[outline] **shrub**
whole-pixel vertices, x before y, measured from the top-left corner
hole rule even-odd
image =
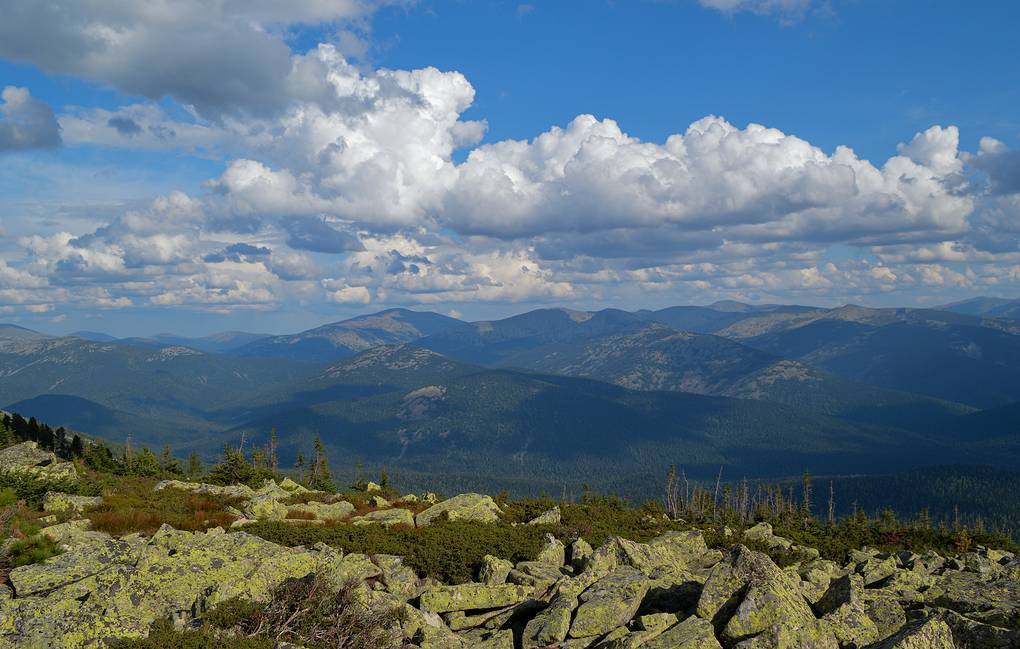
[[[108,641],[108,646],[112,649],[209,649],[213,647],[220,649],[273,649],[276,642],[262,638],[235,638],[218,634],[209,629],[176,629],[170,620],[161,620],[152,625],[147,638],[135,639],[121,639]]]
[[[153,491],[156,481],[148,478],[121,478],[114,483],[103,485],[103,503],[87,513],[94,529],[117,535],[138,532],[150,534],[166,523],[180,530],[198,531],[216,527],[227,527],[236,519],[225,511],[225,507],[236,503],[237,499],[209,494],[199,494],[172,489]]]
[[[175,630],[170,621],[160,621],[153,625],[148,638],[113,641],[110,646],[115,649],[204,649],[210,647],[229,649],[270,649],[280,642],[293,642],[312,649],[398,649],[403,643],[399,631],[400,611],[387,609],[367,610],[359,604],[354,583],[347,583],[337,590],[330,588],[325,579],[288,579],[272,591],[269,603],[256,603],[234,598],[219,603],[203,617],[204,626],[198,629]]]
[[[290,546],[304,545],[308,547],[320,541],[341,548],[346,552],[373,554],[394,554],[404,558],[404,562],[421,576],[430,576],[449,583],[462,583],[472,580],[485,555],[489,554],[516,562],[535,559],[544,544],[546,530],[528,526],[513,526],[504,523],[482,524],[459,521],[444,521],[423,528],[387,529],[377,525],[358,526],[347,524],[332,526],[298,526],[286,523],[265,521],[245,525],[243,530],[280,544]]]
[[[15,542],[11,544],[6,553],[4,560],[8,567],[12,568],[40,562],[57,555],[61,552],[57,545],[47,537],[40,535],[33,535]]]

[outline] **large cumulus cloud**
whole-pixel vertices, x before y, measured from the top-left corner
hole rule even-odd
[[[585,304],[659,296],[657,303],[710,300],[719,297],[829,301],[887,294],[924,295],[1020,284],[1016,154],[999,141],[986,140],[974,155],[960,151],[960,134],[954,126],[935,126],[907,137],[888,160],[877,164],[861,158],[847,145],[827,151],[795,135],[759,124],[740,125],[710,115],[655,143],[627,134],[614,120],[584,114],[528,139],[482,143],[486,124],[463,117],[474,101],[474,87],[461,73],[436,70],[363,70],[351,64],[334,45],[325,44],[304,53],[285,52],[273,101],[244,110],[248,73],[223,72],[238,83],[229,96],[166,87],[141,94],[170,94],[197,107],[192,119],[171,117],[151,101],[113,109],[77,110],[60,117],[67,141],[155,150],[214,151],[225,159],[223,171],[191,195],[173,191],[143,206],[110,214],[99,227],[40,232],[19,240],[24,256],[0,266],[0,300],[40,308],[69,297],[109,307],[135,305],[273,309],[295,302],[358,310],[368,304],[462,304],[482,301]],[[274,13],[270,4],[235,5],[221,1],[215,10],[257,24],[294,23]],[[363,3],[309,4],[300,5],[310,21],[331,10],[327,20],[368,10]],[[283,43],[275,33],[233,26],[247,38],[269,39],[268,57]],[[107,82],[135,87],[104,67]],[[130,11],[124,30],[141,29]],[[100,77],[92,68],[73,73]]]

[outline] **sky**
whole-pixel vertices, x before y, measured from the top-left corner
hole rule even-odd
[[[276,334],[397,306],[484,320],[545,306],[651,308],[728,299],[823,305],[930,306],[980,295],[1020,297],[1020,72],[1015,31],[1020,15],[1018,3],[878,0],[600,0],[527,3],[491,0],[64,0],[40,3],[0,0],[0,321],[56,333],[95,329],[117,335],[206,334],[231,328]]]

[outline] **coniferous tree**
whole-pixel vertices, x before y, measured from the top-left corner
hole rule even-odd
[[[178,475],[181,473],[180,464],[177,459],[173,454],[169,445],[165,445],[162,450],[159,462],[161,471],[163,474],[174,475]]]
[[[39,431],[37,440],[41,448],[52,451],[55,450],[55,435],[53,430],[48,424],[41,424],[39,427]]]
[[[270,434],[268,452],[269,467],[273,473],[277,473],[279,470],[279,463],[276,428],[272,428]]]
[[[203,467],[202,462],[199,456],[196,452],[192,452],[188,459],[187,472],[187,476],[190,478],[195,478],[199,476],[203,473]]]
[[[54,451],[57,456],[65,460],[71,458],[69,443],[67,437],[66,431],[63,427],[59,427],[55,432],[54,437]]]
[[[81,437],[76,433],[72,438],[69,449],[70,458],[81,458],[84,454],[84,445]]]
[[[32,416],[28,421],[26,431],[27,440],[39,442],[41,437],[40,430],[37,420]]]
[[[131,464],[128,469],[130,473],[141,476],[152,477],[156,476],[160,474],[160,461],[152,451],[144,446],[141,451],[134,456]]]
[[[332,491],[336,488],[333,483],[332,477],[327,458],[320,436],[316,434],[314,445],[314,455],[310,466],[309,479],[309,487],[316,490],[327,491]]]

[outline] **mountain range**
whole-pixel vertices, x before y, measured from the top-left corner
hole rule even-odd
[[[473,476],[481,489],[496,483],[549,488],[553,480],[597,483],[600,476],[647,481],[673,462],[708,475],[723,466],[738,475],[785,476],[805,470],[845,473],[870,473],[961,461],[1017,468],[1020,456],[1020,322],[987,314],[1001,303],[929,309],[874,309],[850,305],[833,309],[791,305],[749,305],[727,302],[649,311],[541,309],[495,321],[467,322],[434,313],[392,309],[288,335],[230,333],[196,339],[166,335],[121,339],[81,331],[71,336],[50,336],[11,325],[0,325],[0,407],[112,440],[198,451],[212,458],[225,443],[260,442],[277,429],[285,463],[320,433],[337,468],[361,461],[419,473]]]

